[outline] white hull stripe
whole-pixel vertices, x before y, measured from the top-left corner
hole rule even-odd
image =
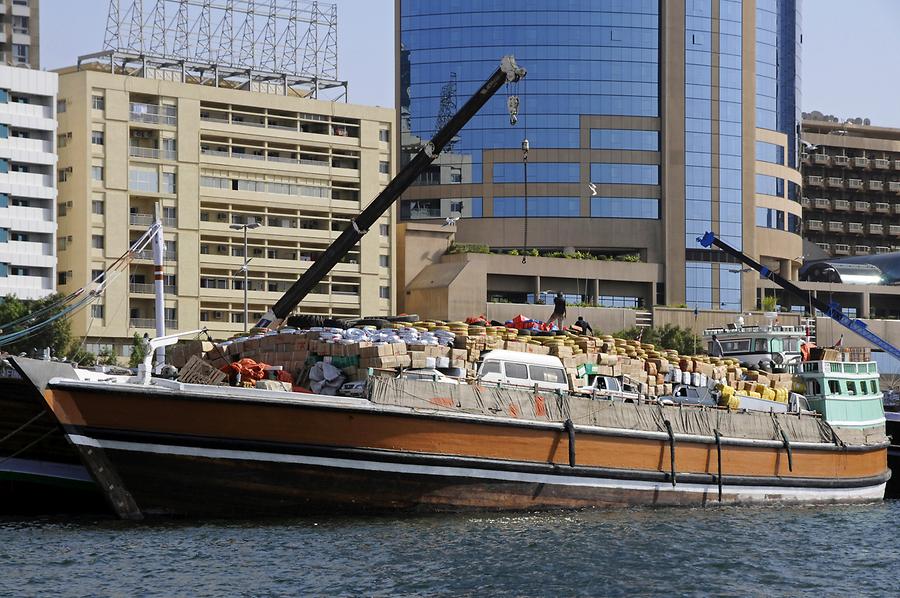
[[[834,426],[857,427],[867,427],[886,423],[884,417],[875,419],[863,421],[854,420],[842,421],[828,421],[829,424]]]
[[[296,464],[343,469],[350,469],[413,475],[426,475],[483,479],[534,484],[573,486],[654,492],[688,492],[715,495],[718,491],[716,484],[692,484],[680,483],[674,488],[670,483],[612,479],[502,471],[463,467],[435,466],[285,454],[264,452],[179,446],[96,439],[72,434],[68,438],[77,445],[106,449],[169,455],[222,459]],[[758,486],[726,486],[727,493],[740,499],[751,500],[791,500],[814,501],[847,500],[882,500],[884,493],[885,483],[859,488],[801,488]]]

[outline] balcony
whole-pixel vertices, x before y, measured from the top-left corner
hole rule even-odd
[[[140,294],[155,295],[155,284],[139,283],[129,283],[129,291],[134,294]],[[164,285],[164,294],[177,295],[177,287],[173,285]]]
[[[870,210],[870,203],[863,201],[853,201],[853,207],[854,211],[859,212],[868,213]]]
[[[855,245],[854,248],[854,255],[867,255],[871,253],[871,247],[864,245]]]
[[[177,123],[177,108],[173,106],[164,106],[135,102],[131,102],[129,119],[133,122],[168,125],[174,127]]]
[[[827,186],[831,188],[844,188],[844,182],[843,178],[839,177],[827,177]],[[860,185],[861,187],[861,180]]]
[[[812,201],[810,198],[803,196],[805,197],[801,197],[801,202],[800,202],[802,207],[807,209],[812,207]]]
[[[868,224],[868,234],[879,235],[883,235],[883,225],[878,223],[872,223]]]
[[[864,224],[855,222],[847,223],[847,230],[849,234],[858,234],[860,235],[864,233]]]
[[[814,154],[813,157],[814,164],[822,166],[826,166],[830,165],[830,161],[831,157],[829,155],[822,153]]]
[[[900,203],[893,205],[893,210],[894,214],[900,215]]]
[[[833,247],[833,251],[834,255],[850,255],[850,246],[845,244],[835,244]]]
[[[806,227],[808,231],[824,231],[824,225],[823,221],[817,220],[806,220]]]
[[[874,159],[874,168],[882,170],[886,170],[890,169],[891,165],[891,160],[887,159]]]
[[[853,190],[863,190],[863,181],[860,179],[854,179],[852,178],[847,180],[847,185],[848,189]],[[830,185],[831,178],[829,178],[829,187]]]
[[[845,230],[844,223],[837,221],[829,221],[827,224],[827,231],[832,232],[843,233]]]
[[[848,167],[850,162],[849,156],[844,155],[836,155],[832,157],[832,161],[835,167]]]
[[[152,214],[132,213],[129,216],[129,220],[130,224],[135,225],[142,226],[146,227],[152,225],[155,219]]]
[[[831,253],[831,246],[829,243],[819,242],[815,244],[826,253]]]
[[[152,261],[154,260],[153,251],[150,249],[146,249],[135,254],[135,259],[143,260]],[[177,261],[177,252],[171,251],[165,251],[164,261],[169,262],[173,262]]]
[[[876,254],[880,254],[891,253],[892,251],[890,246],[875,246],[874,250]]]
[[[830,200],[826,198],[816,198],[813,200],[813,204],[816,209],[825,210],[830,210],[832,205]]]
[[[890,225],[889,228],[889,235],[894,236],[896,236],[900,237],[900,225]]]
[[[807,178],[807,186],[814,187],[824,187],[824,180],[822,176],[818,176],[808,175]]]
[[[891,210],[891,205],[887,203],[882,203],[874,203],[874,211],[877,213],[890,214]]]
[[[805,152],[801,152],[800,157],[801,162],[805,164],[811,164],[811,155]]]
[[[865,157],[855,157],[852,159],[852,163],[855,168],[862,168],[867,169],[869,168],[870,160]]]
[[[129,321],[130,327],[135,328],[143,328],[155,330],[156,326],[156,320],[151,318],[130,318]],[[165,328],[174,330],[178,328],[177,320],[165,320]]]
[[[849,212],[850,210],[851,202],[846,200],[833,200],[834,211],[842,211]]]
[[[879,180],[869,180],[867,184],[870,191],[883,191],[884,186],[884,182]]]

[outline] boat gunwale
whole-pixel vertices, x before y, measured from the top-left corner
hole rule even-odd
[[[436,420],[548,430],[566,432],[566,422],[514,419],[499,415],[489,416],[465,412],[379,404],[368,399],[311,394],[301,394],[268,390],[196,385],[177,383],[178,387],[147,386],[132,384],[115,384],[55,378],[48,381],[48,390],[90,391],[106,394],[126,392],[158,399],[170,399],[251,404],[264,403],[271,406],[303,407],[311,409],[339,410],[407,417],[426,417]],[[674,433],[675,441],[711,445],[736,446],[785,449],[785,441],[720,436],[718,442],[715,436]],[[669,442],[670,438],[668,432],[605,427],[578,423],[573,423],[577,432],[592,435],[643,439]],[[883,442],[868,444],[837,444],[833,442],[790,442],[792,449],[835,451],[842,452],[868,452],[883,449],[891,444],[886,438]],[[204,392],[185,387],[193,387],[239,391],[230,395],[209,391]],[[249,396],[249,392],[262,393],[262,396]],[[797,417],[819,417],[804,414]]]

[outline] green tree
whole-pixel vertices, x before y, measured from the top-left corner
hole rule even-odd
[[[703,348],[702,339],[691,330],[670,324],[657,328],[643,328],[642,343],[649,343],[664,349],[672,349],[683,355],[693,355]],[[634,340],[641,334],[641,328],[633,327],[614,334],[612,336]]]
[[[101,365],[117,365],[118,361],[118,356],[116,351],[114,347],[108,347],[110,348],[105,348],[100,351],[97,357],[97,363]]]
[[[97,364],[97,356],[91,352],[85,350],[76,344],[71,351],[68,356],[71,361],[83,367],[90,367]]]
[[[129,367],[136,368],[142,363],[146,355],[147,348],[142,338],[138,333],[134,333],[131,354],[129,360]]]
[[[22,300],[12,295],[0,298],[0,330],[2,335],[20,331],[46,321],[60,313],[59,307],[43,311],[61,298],[58,293],[39,300]],[[26,337],[4,345],[0,349],[13,354],[38,354],[48,347],[54,356],[64,356],[68,354],[72,339],[70,324],[66,317],[60,317],[45,327]],[[12,326],[7,325],[30,314],[36,314],[33,320],[27,319]]]

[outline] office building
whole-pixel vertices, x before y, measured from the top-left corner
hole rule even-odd
[[[807,144],[801,154],[804,183],[803,209],[804,217],[804,237],[815,243],[828,257],[859,256],[900,252],[900,129],[809,119],[803,120],[803,139]]]
[[[56,265],[54,212],[57,194],[55,182],[55,155],[57,74],[0,65],[0,296],[11,294],[23,299],[37,299],[52,294],[55,288]]]
[[[39,0],[0,0],[0,64],[15,66],[21,66],[36,69],[40,67],[39,38]]]
[[[110,266],[153,223],[156,204],[160,204],[166,249],[164,280],[166,331],[208,327],[215,338],[226,338],[243,331],[243,226],[260,223],[260,227],[248,230],[249,288],[249,327],[263,314],[392,177],[393,110],[302,97],[284,82],[244,81],[242,89],[230,79],[200,80],[159,67],[112,73],[108,62],[87,63],[60,72],[59,119],[59,289],[66,293],[78,288]],[[390,212],[302,303],[301,312],[344,317],[392,313],[392,216]],[[112,344],[122,356],[134,333],[154,332],[154,280],[152,252],[147,250],[129,264],[126,275],[112,281],[102,300],[73,320],[73,334],[88,337],[88,346],[95,350]]]
[[[514,88],[496,95],[462,131],[434,165],[404,196],[399,210],[408,234],[404,242],[403,309],[429,312],[430,306],[447,305],[436,317],[459,317],[487,302],[531,303],[546,297],[547,290],[562,291],[571,302],[624,307],[683,304],[693,308],[740,310],[755,308],[759,301],[759,275],[746,271],[720,251],[702,249],[695,239],[709,229],[787,277],[796,278],[802,255],[798,124],[801,9],[797,0],[672,0],[533,2],[462,0],[453,3],[419,0],[397,0],[397,101],[403,160],[410,157],[496,67],[503,54],[514,54],[529,76]],[[492,254],[443,255],[431,245],[437,232],[426,227],[456,214],[455,244],[489,245]],[[518,94],[521,104],[518,125],[509,127],[506,108],[508,94]],[[520,258],[509,254],[523,251],[590,259]],[[531,144],[526,167],[520,147],[525,136]],[[467,297],[453,290],[463,280]]]

